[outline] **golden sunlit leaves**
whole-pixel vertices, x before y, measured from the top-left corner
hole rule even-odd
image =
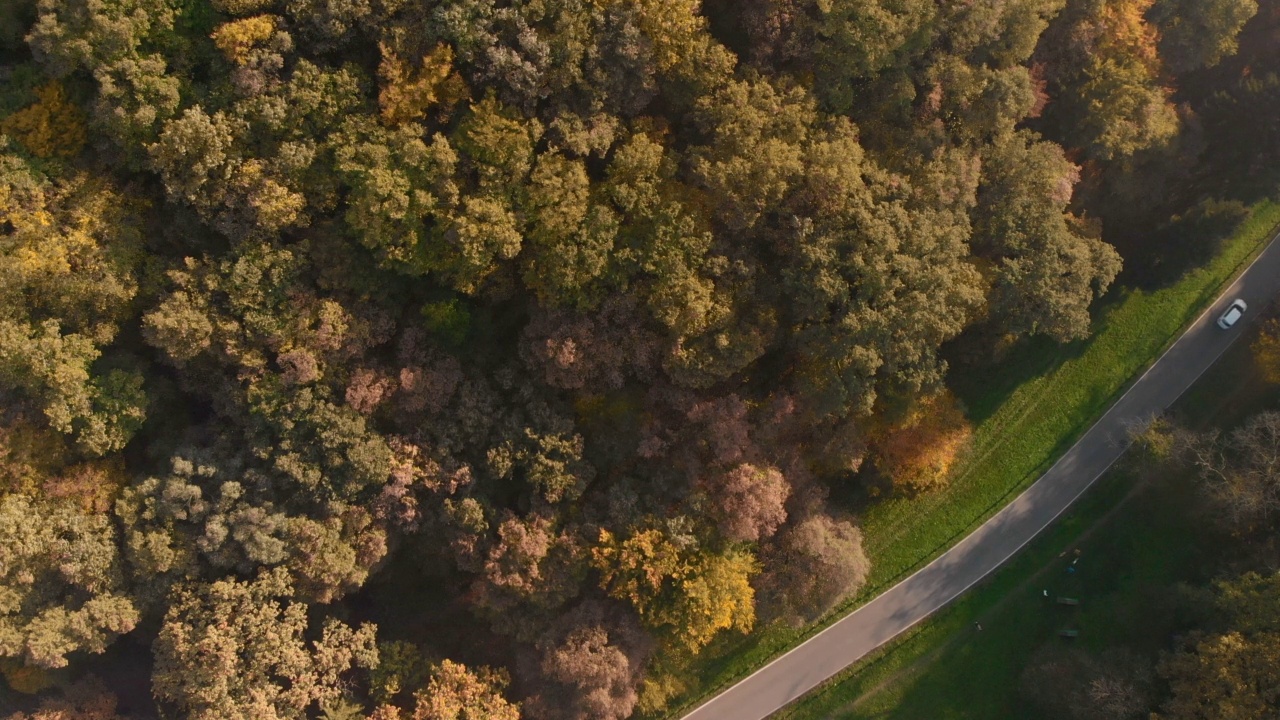
[[[379,44],[383,57],[379,69],[381,84],[378,99],[382,120],[392,127],[423,118],[434,105],[441,104],[446,111],[469,94],[464,81],[453,69],[454,54],[451,46],[442,43],[425,56],[416,71],[385,44]]]
[[[1098,23],[1100,27],[1096,49],[1098,60],[1121,58],[1139,63],[1154,75],[1158,70],[1160,61],[1157,54],[1158,30],[1145,19],[1155,0],[1124,0],[1103,4]]]
[[[473,670],[461,664],[446,659],[432,670],[431,677],[424,691],[418,692],[412,720],[520,720],[519,704],[510,704],[501,695],[509,681],[505,672],[482,667]]]
[[[215,45],[230,61],[238,65],[243,65],[248,61],[250,52],[253,48],[270,40],[276,31],[279,18],[273,15],[258,15],[239,20],[228,22],[219,26],[211,35]]]
[[[620,542],[607,530],[601,529],[599,543],[592,551],[592,563],[601,574],[601,586],[612,597],[630,602],[647,625],[665,632],[675,648],[695,654],[721,630],[732,628],[745,633],[750,631],[755,622],[754,595],[749,579],[761,569],[752,552],[737,548],[717,554],[678,542],[661,529],[651,528],[637,532]]]
[[[667,580],[683,572],[679,549],[658,529],[643,530],[620,542],[609,531],[601,529],[598,546],[592,549],[592,562],[602,574],[601,585],[607,589],[611,597],[630,602],[643,619],[650,620],[655,613],[654,602]]]
[[[903,421],[879,432],[873,441],[873,450],[877,468],[890,479],[895,487],[913,493],[930,490],[944,483],[955,460],[968,445],[972,437],[972,428],[965,417],[955,397],[948,391],[920,404]]]
[[[67,98],[66,91],[60,82],[51,82],[35,90],[38,102],[0,120],[0,133],[11,135],[31,153],[42,158],[58,157],[68,159],[77,156],[86,144],[87,135],[84,113]]]

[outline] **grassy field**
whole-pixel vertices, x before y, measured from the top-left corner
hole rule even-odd
[[[1177,582],[1203,584],[1215,570],[1214,546],[1197,514],[1197,494],[1189,477],[1160,479],[1135,488],[1134,475],[1122,462],[1061,521],[991,579],[872,658],[845,672],[840,678],[779,715],[795,720],[823,718],[965,720],[1035,717],[1018,695],[1019,675],[1042,646],[1074,641],[1091,651],[1121,645],[1154,659],[1179,625],[1168,590]],[[1180,423],[1201,429],[1212,426],[1229,427],[1257,411],[1280,406],[1280,389],[1264,386],[1255,375],[1247,339],[1237,343],[1180,401],[1174,409]],[[1081,599],[1078,609],[1060,606],[1042,596],[1047,589],[1052,599],[1061,595]],[[1076,641],[1059,640],[1057,632],[1068,627],[1081,631]],[[1074,572],[1067,573],[1077,549],[1081,552]]]
[[[1121,290],[1106,299],[1091,339],[1062,347],[1042,342],[1027,344],[988,376],[968,375],[952,383],[978,423],[972,449],[957,467],[946,489],[915,499],[894,499],[876,504],[861,518],[866,546],[873,565],[872,576],[861,594],[822,622],[804,629],[767,627],[746,638],[724,636],[710,646],[694,667],[681,669],[689,685],[687,694],[669,707],[665,717],[676,717],[880,592],[928,562],[972,530],[1036,479],[1087,427],[1138,372],[1158,355],[1262,246],[1280,220],[1280,205],[1263,200],[1208,264],[1183,276],[1178,282],[1155,291]]]

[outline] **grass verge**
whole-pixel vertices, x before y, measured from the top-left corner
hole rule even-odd
[[[677,717],[915,571],[969,533],[1034,481],[1088,427],[1140,371],[1160,354],[1262,247],[1280,221],[1280,205],[1266,199],[1253,206],[1250,215],[1232,235],[1222,241],[1220,251],[1207,265],[1189,272],[1172,285],[1154,291],[1120,290],[1107,300],[1090,339],[1065,346],[1030,344],[989,376],[974,375],[957,384],[957,391],[971,408],[991,408],[975,431],[973,448],[958,466],[947,488],[915,499],[891,499],[874,505],[862,519],[864,541],[874,569],[863,592],[821,622],[800,630],[768,626],[745,638],[722,636],[692,666],[681,671],[691,690],[670,706],[663,717]]]
[[[1065,517],[987,581],[871,658],[849,669],[816,692],[778,714],[790,720],[841,718],[971,720],[1036,716],[1018,697],[1019,676],[1043,645],[1058,642],[1057,631],[1070,627],[1081,631],[1077,642],[1093,652],[1122,645],[1153,660],[1179,625],[1169,591],[1176,582],[1202,585],[1218,566],[1217,549],[1208,537],[1192,479],[1186,477],[1163,479],[1134,490],[1133,476],[1121,461],[1120,468],[1109,472]],[[1241,339],[1173,407],[1180,424],[1198,429],[1234,426],[1249,415],[1280,404],[1280,389],[1263,385],[1252,363],[1248,339]],[[1082,600],[1078,608],[1063,607],[1043,597],[1043,591]],[[1067,573],[1076,548],[1082,550],[1076,571]]]

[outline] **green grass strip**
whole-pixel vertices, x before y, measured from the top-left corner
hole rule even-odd
[[[1122,461],[1056,524],[977,588],[781,713],[781,720],[925,718],[947,720],[1037,716],[1019,697],[1020,674],[1047,643],[1067,643],[1054,635],[1068,627],[1080,630],[1079,639],[1068,641],[1095,653],[1120,646],[1154,660],[1185,621],[1168,601],[1175,582],[1200,586],[1223,566],[1221,539],[1203,516],[1195,475],[1161,474],[1133,492],[1134,468]],[[1249,417],[1280,404],[1280,387],[1265,383],[1253,362],[1250,341],[1258,332],[1254,326],[1170,409],[1175,423],[1197,431],[1215,427],[1227,432]],[[1057,596],[1077,597],[1083,603],[1074,609],[1058,606],[1041,596],[1042,588]],[[1065,573],[1074,548],[1084,550],[1076,573]],[[983,631],[975,632],[974,621],[983,623]]]
[[[1072,556],[1060,556],[1130,491],[1132,479],[1127,472],[1112,472],[1072,511],[983,584],[795,704],[779,714],[787,720],[847,719],[905,717],[945,720],[1027,716],[1017,710],[1017,691],[1020,672],[1036,648],[1054,640],[1058,630],[1069,627],[1083,630],[1077,645],[1115,637],[1116,608],[1117,580],[1121,580],[1126,612],[1149,600],[1149,587],[1166,585],[1189,547],[1185,512],[1152,512],[1157,505],[1188,505],[1184,492],[1171,497],[1147,488],[1142,503],[1132,499],[1085,547],[1083,571],[1074,575],[1063,574]],[[1041,588],[1051,588],[1051,597],[1064,595],[1083,599],[1081,608],[1063,608],[1041,595]],[[983,623],[982,631],[975,632],[974,621]],[[1130,552],[1139,546],[1149,551],[1138,554]]]
[[[863,592],[820,622],[802,629],[766,627],[746,638],[724,635],[710,646],[684,676],[690,683],[689,692],[668,707],[664,717],[677,717],[859,606],[933,559],[977,527],[1038,478],[1110,404],[1203,310],[1264,245],[1280,222],[1280,204],[1265,199],[1252,207],[1250,215],[1231,236],[1223,240],[1217,256],[1204,266],[1188,272],[1176,283],[1153,291],[1122,289],[1107,299],[1090,339],[1062,347],[1035,342],[1000,367],[1000,377],[964,379],[972,386],[987,388],[984,393],[960,393],[974,412],[994,408],[975,430],[973,448],[956,469],[948,486],[920,498],[890,499],[873,506],[861,520],[865,544],[874,568]]]

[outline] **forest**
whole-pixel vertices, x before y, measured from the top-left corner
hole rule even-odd
[[[660,713],[683,688],[680,670],[718,637],[773,623],[812,623],[858,591],[870,570],[857,512],[881,498],[923,495],[943,484],[973,429],[948,379],[999,363],[1026,342],[1071,343],[1089,337],[1096,303],[1121,285],[1157,286],[1211,256],[1215,246],[1280,179],[1280,1],[1247,0],[0,0],[0,670],[8,684],[0,708],[17,720],[201,719],[610,720]]]

